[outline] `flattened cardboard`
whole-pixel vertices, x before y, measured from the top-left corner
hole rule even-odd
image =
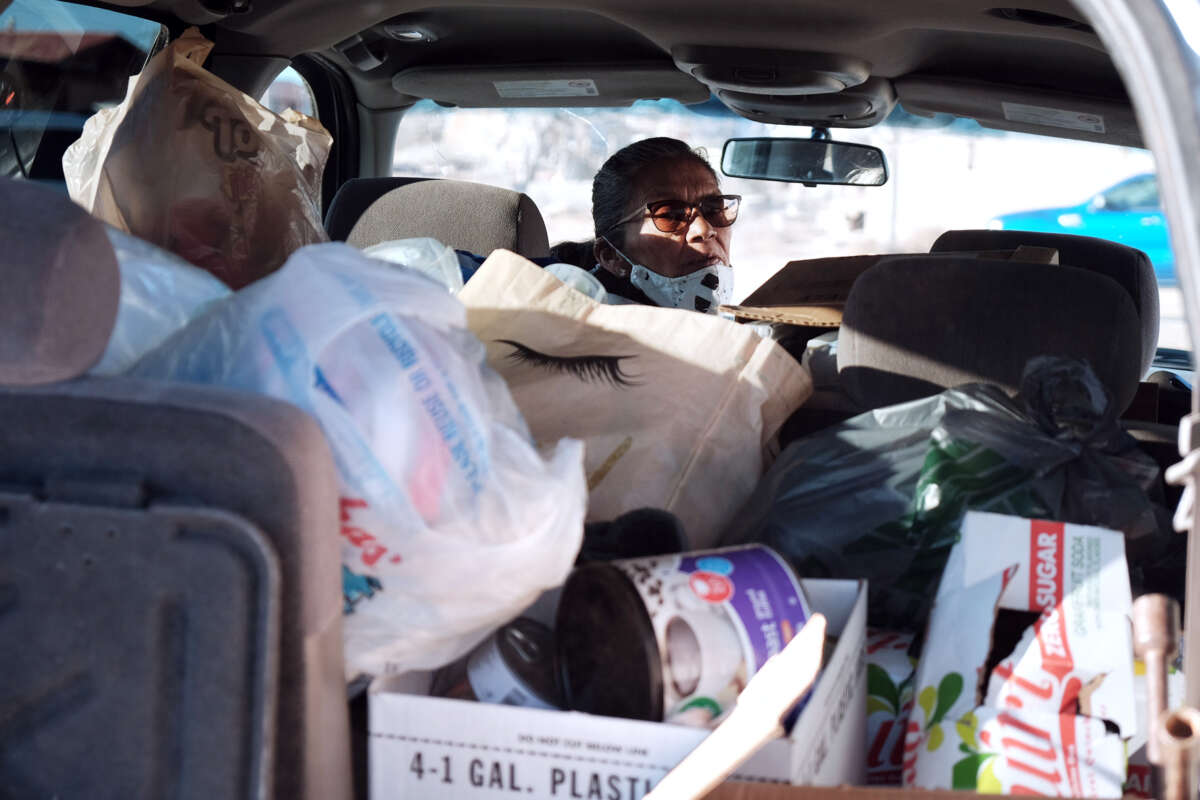
[[[824,306],[844,303],[855,280],[866,270],[885,259],[896,257],[897,254],[870,254],[791,261],[743,300],[742,306],[755,307],[792,305],[797,306]]]
[[[789,262],[738,305],[721,306],[720,311],[734,315],[735,319],[785,323],[800,326],[836,329],[840,327],[844,305],[855,280],[868,269],[886,259],[913,256],[929,258],[961,257],[1049,264],[1059,264],[1058,249],[1023,245],[1011,250],[925,253],[915,254],[877,254],[798,260]]]
[[[862,273],[890,255],[858,255],[850,256],[791,261],[736,306],[721,307],[739,319],[751,319],[819,327],[835,328],[840,326],[842,308],[854,282]]]
[[[615,800],[638,800],[708,734],[702,729],[565,712],[486,704],[412,694],[422,686],[410,676],[399,676],[373,684],[369,702],[370,800],[393,800],[400,798],[575,797],[611,797]],[[867,585],[859,581],[807,580],[801,582],[815,610],[825,614],[838,642],[790,736],[769,743],[738,770],[735,779],[829,785],[864,782],[866,680],[864,657]]]
[[[1015,261],[1053,265],[1059,265],[1059,254],[1056,248],[1021,245],[1011,252],[1010,260]]]
[[[786,323],[794,325],[835,329],[841,326],[843,308],[839,305],[820,306],[816,305],[787,305],[754,307],[742,305],[721,305],[720,312],[733,314],[736,319]]]

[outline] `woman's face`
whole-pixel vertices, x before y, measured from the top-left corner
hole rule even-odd
[[[649,216],[644,214],[640,219],[634,219],[608,235],[630,260],[666,277],[680,277],[717,263],[729,264],[729,249],[732,227],[715,228],[699,213],[686,230],[677,234],[666,233],[658,230]],[[709,169],[692,158],[671,160],[644,168],[638,175],[633,192],[621,216],[632,214],[640,207],[644,212],[648,203],[666,200],[681,200],[690,204],[720,192],[717,182]],[[608,248],[598,248],[597,255],[602,266],[618,274],[628,274],[629,264]]]

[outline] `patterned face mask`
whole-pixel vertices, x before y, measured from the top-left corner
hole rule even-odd
[[[614,250],[631,265],[630,282],[658,306],[678,308],[716,314],[720,305],[731,303],[734,280],[733,268],[725,264],[718,264],[700,269],[687,275],[671,278],[662,275],[634,262],[614,246]]]

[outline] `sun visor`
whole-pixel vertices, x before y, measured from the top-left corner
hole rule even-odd
[[[803,95],[836,93],[863,83],[870,76],[871,64],[858,58],[839,54],[701,45],[678,45],[672,49],[672,55],[680,70],[690,74],[713,89],[753,94],[774,95]]]
[[[809,95],[767,95],[727,90],[719,90],[718,97],[729,109],[744,117],[762,123],[854,128],[868,127],[883,121],[896,104],[896,95],[889,80],[878,78],[871,78],[861,84],[836,93]]]
[[[704,84],[681,72],[672,64],[648,63],[607,63],[584,65],[576,63],[490,66],[444,66],[416,67],[399,72],[392,78],[392,87],[399,93],[461,107],[564,107],[628,106],[640,99],[673,99],[685,104],[701,103],[709,99],[709,90]]]
[[[1129,103],[1107,98],[1084,97],[1025,87],[917,76],[895,78],[894,85],[900,102],[907,111],[914,113],[946,113],[977,120],[983,127],[1136,147],[1143,146],[1136,118]]]

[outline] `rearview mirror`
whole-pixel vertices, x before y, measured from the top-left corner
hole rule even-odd
[[[821,139],[742,138],[728,140],[722,151],[721,170],[728,177],[794,182],[810,185],[822,184],[879,186],[884,184],[888,177],[884,154],[878,147]]]

